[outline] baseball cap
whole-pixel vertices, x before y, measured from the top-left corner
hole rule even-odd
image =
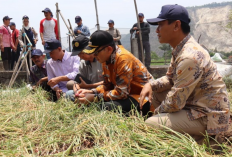
[[[58,48],[59,47],[61,47],[61,44],[59,40],[55,39],[51,39],[46,42],[45,43],[44,48],[45,46],[45,50],[44,53],[49,53],[54,50]]]
[[[9,26],[13,26],[14,25],[15,27],[15,23],[14,22],[10,22]]]
[[[28,19],[30,18],[26,15],[24,15],[22,19],[25,20],[23,19]]]
[[[73,47],[71,56],[73,56],[78,55],[82,50],[83,52],[83,50],[88,44],[89,40],[90,39],[83,35],[79,35],[72,41],[72,45]]]
[[[4,16],[3,19],[4,20],[10,20],[13,19],[8,16]]]
[[[138,16],[143,17],[144,17],[144,14],[143,13],[139,13]]]
[[[108,22],[108,24],[113,23],[114,25],[114,21],[110,19]]]
[[[44,8],[46,9],[42,10],[42,12],[48,12],[52,13],[50,9],[48,8]]]
[[[158,23],[158,22],[166,20],[179,20],[188,24],[190,23],[190,20],[188,12],[183,6],[176,4],[174,5],[166,5],[162,6],[161,12],[160,13],[158,17],[157,18],[147,19],[147,22],[152,25],[157,25]]]
[[[114,42],[112,35],[105,31],[101,30],[98,30],[96,31],[91,35],[89,44],[88,45],[83,51],[83,52],[87,54],[91,54],[95,52],[100,47],[106,45],[108,45]]]
[[[43,54],[43,52],[39,49],[33,49],[31,52],[31,58],[34,56],[42,56]]]
[[[75,19],[75,23],[79,23],[82,19],[80,16],[76,16]]]

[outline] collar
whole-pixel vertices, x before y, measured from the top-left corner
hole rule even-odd
[[[86,65],[90,65],[91,67],[91,62],[89,61],[85,61]],[[93,62],[96,62],[96,58],[95,59],[94,57]]]
[[[37,70],[36,68],[36,71],[40,69],[46,69],[46,62],[45,59],[41,67],[36,66]]]
[[[114,50],[110,56],[109,60],[107,61],[106,62],[107,66],[109,64],[114,64],[116,57],[116,53],[120,53],[121,51],[121,50],[117,45],[115,50]]]
[[[176,58],[181,50],[182,50],[183,47],[186,43],[191,37],[191,36],[189,33],[177,46],[173,49],[172,54],[174,58]]]
[[[109,30],[114,30],[114,26],[113,28],[109,28]]]
[[[69,57],[68,52],[66,50],[62,50],[64,51],[64,55],[62,61],[62,62],[66,61]]]

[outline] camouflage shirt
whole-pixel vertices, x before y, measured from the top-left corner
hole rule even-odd
[[[35,65],[31,67],[30,72],[30,76],[29,81],[30,81],[32,86],[36,85],[37,82],[42,78],[47,77],[46,62],[45,60],[44,63],[42,67],[39,67]],[[47,83],[48,82],[42,82],[44,83],[40,86],[44,87],[43,86],[45,87]]]

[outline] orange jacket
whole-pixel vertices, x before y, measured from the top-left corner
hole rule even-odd
[[[126,50],[123,46],[119,45],[116,51],[117,52],[112,53],[110,60],[110,63],[102,63],[104,80],[104,85],[98,86],[96,89],[98,94],[102,95],[105,101],[124,99],[126,99],[129,95],[136,99],[139,103],[139,99],[140,93],[143,87],[149,80],[153,79],[152,75],[148,72],[145,66],[140,61],[140,60],[133,56],[130,52]],[[144,103],[147,101],[145,99]]]

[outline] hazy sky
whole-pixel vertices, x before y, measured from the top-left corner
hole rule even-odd
[[[83,22],[83,24],[87,25],[90,29],[95,27],[96,23],[96,18],[94,0],[0,0],[0,18],[1,18],[7,15],[13,18],[11,22],[15,22],[18,29],[21,29],[22,25],[22,19],[23,15],[28,15],[30,22],[30,26],[34,27],[39,32],[39,26],[40,20],[45,17],[41,11],[48,6],[53,12],[55,18],[56,9],[55,4],[58,1],[61,12],[66,20],[70,19],[73,28],[76,25],[74,20],[76,15],[81,15]],[[122,28],[130,28],[136,21],[136,16],[135,11],[134,0],[97,0],[98,11],[100,27],[101,26],[107,27],[107,23],[109,19],[113,19],[115,22],[115,27]],[[162,6],[168,4],[177,4],[185,6],[196,6],[210,3],[215,2],[223,2],[223,0],[195,0],[191,1],[187,0],[175,0],[177,1],[169,0],[137,0],[138,12],[143,12],[146,18],[150,18],[157,17],[160,11]],[[65,25],[60,17],[61,37],[66,36],[67,30]],[[39,36],[38,48],[41,48],[41,41]]]

